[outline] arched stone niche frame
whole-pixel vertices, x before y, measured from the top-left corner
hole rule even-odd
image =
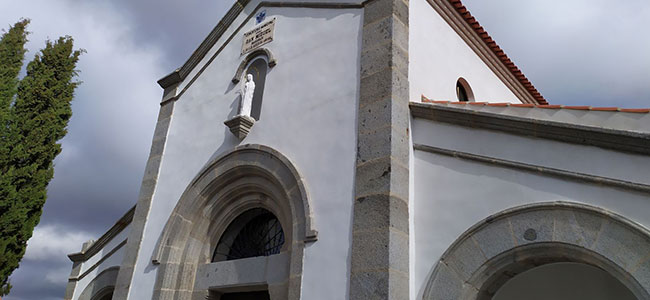
[[[469,83],[465,78],[461,77],[459,77],[456,82],[456,88],[457,90],[459,85],[460,86],[462,87],[465,93],[466,98],[465,102],[475,102],[474,92],[473,91]],[[457,99],[459,97],[458,92],[458,90],[456,91],[457,95]]]
[[[272,53],[269,49],[265,48],[260,48],[255,50],[247,55],[245,59],[241,62],[235,74],[232,79],[233,84],[239,83],[243,77],[243,73],[246,67],[254,60],[260,57],[265,57],[269,68],[272,68],[277,65],[277,61]]]
[[[268,290],[272,299],[300,299],[304,243],[316,241],[317,237],[307,191],[303,180],[291,162],[276,150],[260,145],[243,145],[207,163],[182,194],[167,223],[152,259],[153,264],[159,264],[153,299],[220,299],[220,293],[261,290]],[[222,234],[236,217],[253,208],[263,208],[273,213],[281,223],[285,236],[285,242],[279,254],[269,256],[211,263],[213,252]]]
[[[599,268],[609,273],[622,283],[639,299],[650,299],[650,232],[642,226],[604,209],[576,203],[564,202],[553,202],[527,205],[506,210],[489,217],[470,228],[458,238],[442,256],[434,268],[427,282],[422,299],[491,299],[500,287],[516,275],[541,265],[558,262],[572,262],[588,264]]]
[[[84,289],[79,296],[78,300],[96,300],[101,299],[106,296],[112,293],[115,287],[119,270],[119,266],[108,268],[99,273]]]

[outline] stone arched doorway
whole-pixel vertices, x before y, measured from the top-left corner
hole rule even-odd
[[[423,299],[491,299],[500,288],[513,277],[539,266],[554,263],[567,262],[591,265],[605,271],[621,282],[637,299],[650,299],[650,234],[647,229],[618,215],[600,208],[574,203],[560,202],[534,204],[518,207],[501,212],[489,217],[475,225],[458,238],[442,256],[431,274],[423,295]]]
[[[313,225],[313,220],[306,189],[299,174],[287,158],[269,147],[257,145],[243,145],[209,162],[185,190],[168,220],[152,260],[154,264],[159,264],[153,299],[220,299],[222,295],[237,293],[254,293],[258,291],[268,292],[270,299],[300,299],[304,242],[315,242],[317,233]],[[274,215],[284,231],[284,242],[279,254],[266,257],[254,257],[230,261],[212,262],[217,245],[226,231],[239,217],[254,209],[262,209]]]

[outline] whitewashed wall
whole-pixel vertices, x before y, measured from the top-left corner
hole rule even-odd
[[[112,267],[118,267],[121,265],[126,247],[125,245],[120,248],[109,256],[109,253],[115,249],[118,245],[126,240],[130,231],[130,225],[128,225],[119,233],[115,236],[98,252],[82,264],[80,274],[83,274],[89,270],[95,265],[98,264],[94,269],[81,279],[76,284],[72,299],[77,300],[80,295],[92,280],[103,271]]]
[[[347,299],[347,284],[349,276],[349,254],[356,145],[356,121],[359,74],[360,29],[363,12],[359,9],[345,9],[266,8],[268,19],[276,17],[274,41],[264,46],[272,51],[279,63],[267,74],[261,117],[241,144],[252,143],[266,145],[278,150],[291,160],[306,182],[319,234],[318,241],[306,247],[303,277],[303,299]],[[151,299],[157,267],[151,264],[151,256],[165,224],[185,188],[209,159],[230,150],[240,143],[222,123],[236,114],[239,86],[231,84],[231,79],[243,58],[240,54],[243,33],[255,25],[253,17],[180,98],[175,105],[158,181],[138,258],[130,291],[130,299]],[[210,52],[213,53],[256,5],[252,2]],[[199,65],[180,87],[181,90],[203,64]]]
[[[467,44],[431,6],[426,0],[410,0],[409,5],[409,67],[410,101],[419,101],[422,94],[431,99],[457,101],[456,90],[456,83],[459,77],[465,78],[473,91],[476,101],[522,103],[511,91],[477,55]]]
[[[604,186],[591,185],[554,177],[549,177],[415,150],[414,156],[414,206],[412,238],[415,244],[412,280],[419,298],[422,294],[426,282],[435,264],[445,250],[468,228],[490,215],[511,207],[537,202],[564,201],[584,203],[604,208],[619,214],[646,227],[650,227],[650,198],[645,194]],[[650,176],[650,157],[623,153],[590,146],[585,146],[512,135],[495,131],[473,129],[415,118],[413,122],[413,142],[453,150],[525,163],[648,184]]]

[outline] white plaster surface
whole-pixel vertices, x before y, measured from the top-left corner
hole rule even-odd
[[[268,18],[277,17],[274,41],[264,46],[272,52],[278,61],[278,65],[268,70],[260,120],[256,122],[248,136],[240,143],[222,122],[236,115],[238,100],[238,86],[231,83],[232,77],[244,56],[240,56],[242,33],[254,26],[255,19],[251,19],[179,99],[175,105],[158,181],[147,223],[128,299],[151,299],[157,268],[151,264],[151,257],[165,224],[182,193],[197,173],[210,158],[228,151],[240,144],[252,143],[269,146],[281,152],[293,162],[306,184],[319,233],[317,242],[307,245],[305,250],[302,299],[346,299],[349,274],[349,254],[356,145],[356,117],[359,75],[360,30],[362,11],[358,9],[344,9],[266,8]],[[244,11],[249,11],[257,4],[249,4]],[[232,26],[240,26],[241,16]],[[218,42],[215,48],[222,47]]]
[[[409,68],[410,100],[419,102],[422,95],[435,100],[444,100],[457,101],[456,90],[456,83],[459,77],[466,79],[472,90],[476,101],[522,103],[467,44],[430,5],[426,0],[410,0],[409,5]]]
[[[416,119],[413,126],[414,143],[430,145],[431,141],[436,141],[433,146],[437,147],[530,164],[616,179],[645,184],[650,184],[650,157],[642,155],[613,151],[598,147],[566,143],[537,138],[520,136],[494,131],[459,126],[420,119]]]
[[[609,187],[581,183],[562,178],[550,177],[415,150],[414,168],[415,186],[414,228],[412,237],[415,241],[415,271],[412,278],[417,289],[417,294],[420,298],[428,278],[436,262],[451,243],[470,227],[490,215],[508,208],[529,203],[559,201],[577,202],[598,206],[619,214],[646,227],[650,227],[650,202],[647,194]],[[470,130],[457,126],[416,119],[413,123],[413,142],[433,146],[527,163],[553,167],[645,183],[650,174],[650,170],[642,167],[648,165],[648,158],[596,148],[522,137],[484,130]]]
[[[73,294],[73,300],[77,299],[89,283],[99,274],[103,271],[109,268],[121,265],[126,247],[126,244],[119,249],[103,261],[99,265],[80,280],[78,281]],[[102,249],[82,264],[80,275],[88,270],[106,256],[121,243],[125,241],[130,231],[130,225],[125,228],[105,245]]]

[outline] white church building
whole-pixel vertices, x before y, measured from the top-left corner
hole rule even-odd
[[[649,110],[550,105],[458,0],[281,0],[238,0],[182,67],[157,82],[163,89],[159,115],[137,203],[102,236],[83,245],[80,252],[68,255],[73,264],[64,299],[75,300],[218,299],[222,300],[439,299],[591,299],[650,299],[650,115]]]

